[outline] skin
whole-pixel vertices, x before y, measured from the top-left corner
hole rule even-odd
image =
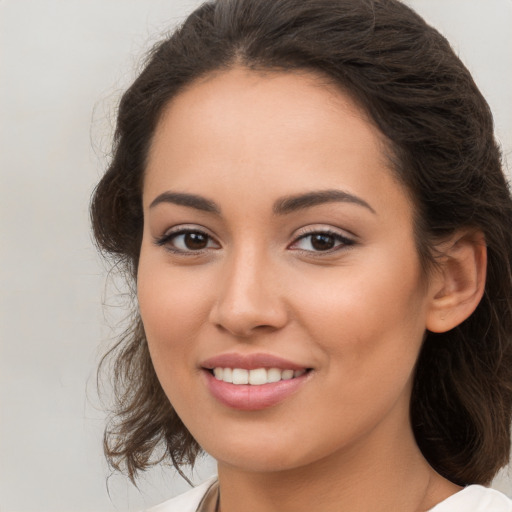
[[[138,274],[138,298],[153,363],[165,393],[198,443],[218,460],[222,512],[295,511],[413,511],[426,510],[460,489],[435,473],[416,446],[409,420],[409,404],[414,367],[426,328],[445,329],[447,314],[439,315],[439,302],[446,306],[462,288],[459,270],[450,282],[442,272],[426,281],[419,263],[413,235],[413,204],[387,165],[382,136],[348,96],[309,73],[263,73],[237,68],[204,78],[173,99],[161,118],[152,143],[143,187],[144,231]],[[225,352],[272,354],[313,370],[298,391],[275,406],[257,411],[238,411],[221,404],[208,392],[200,362]],[[276,215],[274,206],[284,197],[324,190],[344,191],[361,201],[331,201]],[[193,194],[214,202],[221,214],[163,200],[150,206],[166,192]],[[184,227],[207,234],[205,248],[188,249],[184,235],[168,236]],[[315,250],[308,232],[325,232],[334,246],[330,251]]]

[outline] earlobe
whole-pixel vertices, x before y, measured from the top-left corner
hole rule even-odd
[[[458,232],[452,237],[441,245],[441,254],[439,268],[436,275],[432,280],[431,289],[432,296],[427,317],[427,330],[438,333],[445,332],[457,326],[470,316],[478,305],[484,293],[487,262],[487,251],[484,234],[480,231]]]

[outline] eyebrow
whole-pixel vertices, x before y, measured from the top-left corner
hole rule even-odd
[[[344,191],[338,190],[323,190],[288,196],[278,199],[273,206],[273,213],[277,215],[284,215],[292,213],[296,211],[312,207],[327,203],[336,202],[352,203],[364,207],[376,215],[375,210],[364,200],[354,195]],[[159,204],[164,203],[169,203],[192,208],[214,214],[221,215],[221,208],[213,201],[198,195],[178,192],[166,191],[155,198],[148,207],[153,208]]]
[[[216,203],[201,196],[193,194],[173,192],[167,191],[157,196],[151,203],[149,207],[152,208],[162,203],[169,203],[194,208],[203,211],[220,215],[221,211]]]
[[[338,190],[322,190],[284,197],[275,202],[273,209],[274,214],[283,215],[291,213],[300,210],[327,203],[336,202],[352,203],[364,207],[376,215],[376,211],[364,200],[354,195],[344,191]]]

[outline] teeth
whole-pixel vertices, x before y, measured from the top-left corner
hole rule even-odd
[[[294,376],[294,371],[292,370],[284,370],[282,373],[282,380],[289,380],[293,378]]]
[[[223,371],[223,375],[222,380],[226,381],[224,382],[232,383],[233,381],[233,373],[232,368],[224,368]]]
[[[259,385],[266,384],[267,382],[267,373],[266,369],[262,368],[251,370],[249,372],[249,384],[254,385]]]
[[[233,384],[248,384],[249,382],[249,371],[245,369],[234,368],[232,372],[232,378]]]
[[[277,382],[281,380],[281,370],[276,368],[271,368],[267,370],[267,382],[271,383],[273,382]]]
[[[217,380],[221,380],[228,383],[232,383],[238,385],[246,384],[255,385],[260,385],[277,382],[281,380],[288,380],[299,377],[304,374],[306,370],[295,370],[288,369],[282,370],[278,368],[268,368],[270,369],[261,368],[250,370],[235,368],[223,368],[217,367],[213,369],[214,376]]]

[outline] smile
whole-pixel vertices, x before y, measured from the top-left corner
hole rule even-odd
[[[290,380],[301,376],[307,371],[304,369],[299,370],[272,368],[258,368],[249,370],[244,368],[216,367],[212,370],[216,379],[227,383],[238,385],[248,385],[259,386],[273,383],[285,380]]]
[[[315,372],[311,370],[283,370],[275,368],[258,368],[251,370],[239,368],[225,368],[217,367],[213,370],[203,370],[206,386],[213,398],[228,408],[243,411],[254,411],[266,409],[277,405],[290,398],[296,393],[310,380],[310,376]],[[215,370],[218,376],[222,369],[222,379],[214,375]],[[224,378],[229,379],[230,372],[232,382],[225,381]],[[279,380],[271,380],[279,378]]]
[[[245,411],[253,411],[260,410],[275,406],[290,398],[304,386],[315,372],[312,367],[271,354],[259,353],[246,354],[234,353],[223,353],[202,361],[200,365],[205,385],[214,399],[229,408]]]

